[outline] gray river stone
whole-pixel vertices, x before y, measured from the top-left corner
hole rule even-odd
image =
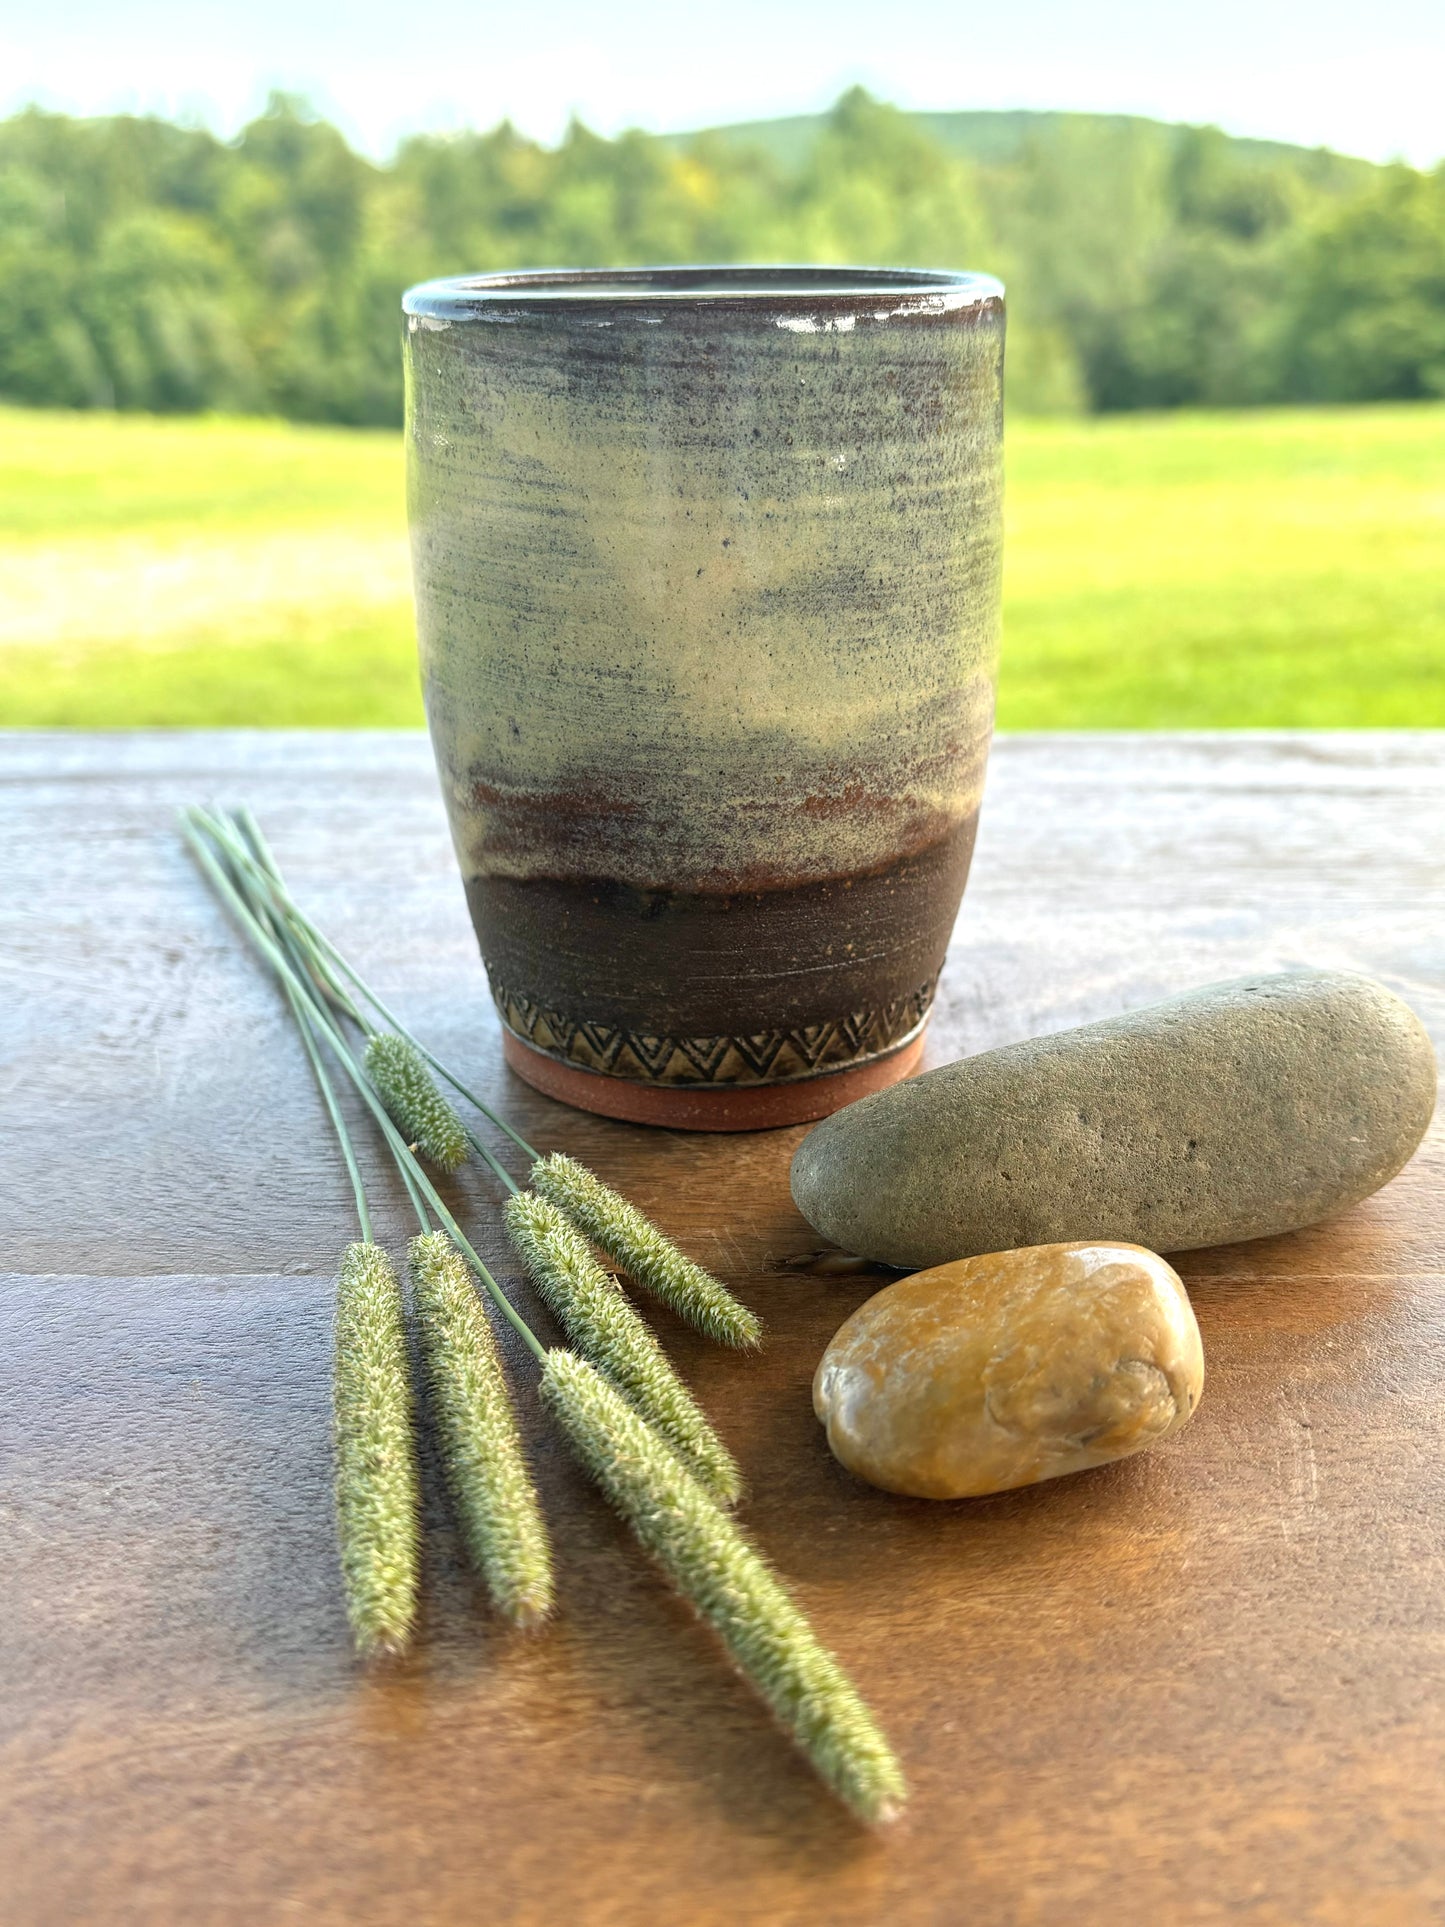
[[[981,1053],[865,1098],[828,1118],[803,1140],[792,1163],[792,1192],[802,1214],[823,1236],[866,1258],[909,1269],[1015,1247],[1091,1239],[1129,1242],[1168,1252],[1278,1233],[1311,1224],[1369,1195],[1399,1171],[1420,1143],[1435,1107],[1436,1069],[1430,1041],[1415,1012],[1381,984],[1359,974],[1313,970],[1242,978],[1212,985],[1098,1023]]]

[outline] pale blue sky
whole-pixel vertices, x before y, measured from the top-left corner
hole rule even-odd
[[[1231,131],[1431,164],[1445,156],[1445,0],[1195,0],[989,0],[713,0],[517,0],[503,7],[488,0],[332,0],[61,0],[0,0],[0,106],[32,99],[82,113],[123,108],[189,115],[229,133],[278,85],[302,90],[372,152],[385,153],[399,134],[419,127],[488,126],[507,114],[530,134],[553,140],[574,111],[604,133],[632,125],[668,130],[821,108],[855,80],[901,105],[922,108],[1074,108],[1218,123]]]

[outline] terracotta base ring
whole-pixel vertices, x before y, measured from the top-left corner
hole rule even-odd
[[[504,1060],[524,1081],[545,1094],[580,1109],[629,1122],[690,1131],[740,1132],[775,1128],[823,1118],[859,1098],[908,1077],[919,1066],[925,1041],[922,1029],[893,1052],[850,1067],[777,1084],[706,1089],[674,1085],[649,1085],[567,1065],[533,1047],[503,1028]]]

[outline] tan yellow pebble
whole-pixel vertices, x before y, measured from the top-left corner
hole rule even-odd
[[[1135,1245],[1074,1241],[970,1257],[920,1272],[880,1291],[849,1318],[831,1340],[815,1375],[812,1398],[834,1454],[848,1470],[884,1489],[919,1497],[953,1498],[997,1492],[1106,1463],[1149,1446],[1186,1423],[1198,1402],[1204,1379],[1199,1329],[1182,1282],[1162,1257]]]

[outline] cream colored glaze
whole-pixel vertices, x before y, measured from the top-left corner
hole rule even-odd
[[[994,331],[897,325],[838,335],[743,331],[722,341],[730,386],[713,391],[666,340],[656,345],[667,372],[569,370],[565,348],[550,365],[491,330],[413,331],[412,352],[430,371],[414,384],[412,524],[424,682],[456,843],[467,874],[616,877],[637,885],[705,889],[801,882],[875,868],[940,839],[978,806],[992,712],[998,571],[998,337]]]
[[[835,1456],[852,1472],[885,1489],[922,1498],[955,1498],[996,1492],[1104,1464],[1149,1446],[1185,1424],[1197,1404],[1203,1384],[1203,1355],[1197,1324],[1182,1283],[1165,1260],[1139,1246],[1068,1242],[988,1254],[921,1271],[876,1294],[845,1322],[827,1348],[814,1379],[813,1402]]]

